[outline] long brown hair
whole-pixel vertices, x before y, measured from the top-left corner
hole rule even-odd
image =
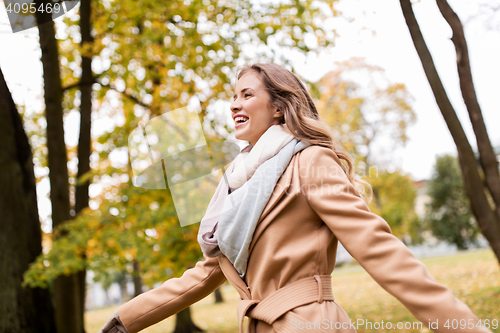
[[[349,153],[339,144],[334,140],[330,129],[325,123],[321,121],[316,107],[310,95],[301,81],[297,76],[285,68],[273,63],[257,63],[250,65],[246,65],[236,71],[238,80],[245,74],[251,71],[256,73],[265,87],[271,98],[270,102],[272,106],[283,112],[284,116],[280,121],[286,124],[294,136],[301,140],[307,141],[314,145],[322,146],[333,150],[342,162],[341,166],[350,181],[358,192],[366,202],[370,202],[372,195],[372,190],[370,185],[366,182],[356,177],[354,171],[353,160]]]

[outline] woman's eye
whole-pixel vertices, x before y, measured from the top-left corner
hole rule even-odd
[[[250,93],[247,93],[243,96],[246,97],[244,98],[249,97],[253,95]],[[233,102],[238,98],[236,96],[233,96],[232,100]]]

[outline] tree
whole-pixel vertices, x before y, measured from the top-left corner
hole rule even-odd
[[[91,5],[92,1],[80,1],[80,22],[81,44],[82,53],[81,68],[82,72],[80,82],[80,128],[77,152],[78,160],[78,168],[76,178],[75,190],[74,213],[76,215],[88,206],[89,199],[90,171],[91,139],[92,90],[93,81],[91,64],[92,60],[92,52],[84,52],[92,47],[93,39],[91,32]],[[81,325],[80,332],[85,332],[84,323],[85,296],[86,286],[86,271],[85,268],[76,273],[79,293],[78,299],[79,303],[78,313],[79,321]]]
[[[413,12],[411,0],[400,0],[402,11],[413,42],[439,108],[444,118],[458,150],[458,158],[466,191],[470,201],[470,206],[482,233],[488,241],[500,264],[500,180],[498,165],[484,122],[479,104],[477,99],[470,69],[468,50],[462,25],[460,19],[445,0],[437,0],[437,4],[441,13],[451,28],[453,33],[452,39],[457,53],[457,68],[462,96],[472,124],[480,157],[480,163],[478,167],[474,153],[461,124],[444,88]]]
[[[37,282],[31,281],[28,274],[27,282],[43,284],[52,279],[54,272],[75,273],[86,266],[95,269],[107,267],[93,264],[89,256],[94,256],[96,247],[84,229],[96,231],[95,240],[108,235],[106,229],[112,223],[97,231],[92,219],[105,223],[104,218],[80,208],[86,206],[86,195],[89,181],[97,183],[112,179],[113,186],[108,188],[97,198],[91,198],[92,211],[97,210],[104,216],[109,216],[110,206],[103,201],[123,202],[122,206],[135,200],[134,195],[142,195],[144,200],[152,199],[151,203],[169,201],[157,194],[146,195],[124,189],[130,180],[126,165],[118,166],[109,159],[110,155],[123,153],[130,133],[140,121],[193,102],[200,105],[202,121],[211,123],[220,133],[226,133],[225,127],[206,117],[212,103],[217,100],[230,98],[235,63],[241,63],[240,53],[243,47],[253,43],[258,48],[269,45],[272,38],[284,48],[312,51],[303,41],[305,34],[317,40],[319,48],[332,44],[334,33],[321,28],[325,9],[331,8],[335,16],[332,2],[323,2],[321,11],[308,0],[297,5],[282,4],[276,5],[269,4],[255,5],[250,1],[222,1],[212,4],[201,1],[173,1],[162,3],[160,11],[156,0],[138,2],[90,1],[90,7],[80,7],[80,32],[69,18],[65,18],[66,28],[61,35],[66,34],[60,44],[61,74],[64,112],[70,112],[80,104],[81,120],[81,136],[78,149],[78,171],[70,170],[70,184],[76,184],[74,209],[79,220],[62,228],[79,248],[69,247],[84,257],[77,261],[61,255],[49,257],[51,265],[46,275],[50,279]],[[152,244],[144,241],[144,235],[158,229],[153,222],[147,220],[131,228],[124,228],[124,234],[119,237],[121,246],[116,254],[114,239],[105,239],[100,254],[119,259],[132,275],[133,267],[146,286],[154,283],[148,275],[150,271]],[[93,119],[107,119],[108,123],[116,123],[108,131],[95,138],[91,146],[87,145],[89,129],[84,120],[90,119],[90,103],[96,106]],[[193,230],[169,232],[171,243],[183,243],[186,237],[196,244]],[[136,214],[131,207],[120,222],[126,224],[148,215],[147,206]],[[91,153],[89,147],[99,156],[99,163],[88,173],[86,156]],[[173,261],[183,270],[192,264],[191,259],[182,257]],[[63,239],[54,240],[53,249],[70,245]],[[82,232],[81,238],[73,239],[71,227]],[[75,148],[68,150],[69,160],[76,159]],[[91,58],[95,61],[94,72],[89,76]],[[165,228],[176,222],[171,214]],[[157,283],[162,276],[172,277],[161,272],[155,276]],[[165,253],[161,260],[170,264]],[[265,51],[258,55],[266,61]],[[84,221],[90,225],[85,226],[78,224]],[[81,91],[80,97],[75,92],[77,88]],[[89,92],[95,98],[89,101]],[[118,196],[128,198],[116,201]],[[137,260],[136,265],[130,265],[131,261]],[[108,261],[109,266],[117,263]]]
[[[387,148],[389,152],[400,146],[404,146],[407,140],[406,131],[415,121],[416,117],[411,105],[412,99],[405,86],[400,83],[391,83],[385,76],[384,70],[379,67],[367,64],[363,59],[354,58],[337,65],[337,69],[326,74],[316,83],[312,85],[312,92],[322,120],[332,128],[337,142],[354,155],[368,173],[369,167],[384,164],[379,153],[375,159],[374,144],[381,139],[387,139],[391,142],[391,146]]]
[[[224,301],[223,295],[222,294],[220,286],[219,288],[217,288],[214,292],[215,303],[223,303]]]
[[[415,211],[416,189],[411,178],[397,171],[391,172],[384,170],[377,174],[365,179],[372,186],[374,194],[374,199],[370,204],[370,210],[385,219],[389,224],[393,234],[407,244],[409,243],[416,244],[422,242],[420,221]]]
[[[393,158],[388,153],[400,146],[404,146],[407,140],[407,128],[417,120],[411,105],[411,97],[403,84],[389,82],[381,68],[367,64],[363,59],[354,58],[337,65],[337,69],[328,73],[316,83],[310,86],[322,120],[331,127],[336,140],[356,158],[357,170],[361,170],[361,176],[372,185],[374,199],[370,205],[370,209],[384,218],[390,224],[393,234],[409,243],[410,237],[414,243],[419,241],[419,223],[413,207],[416,195],[412,180],[398,172],[388,172],[384,166]],[[375,154],[374,145],[384,139],[386,149],[385,156],[388,161],[382,160],[382,153]],[[385,142],[390,142],[389,147]]]
[[[86,207],[85,196],[87,185],[91,179],[95,184],[108,177],[113,176],[114,188],[104,193],[110,196],[101,200],[109,200],[120,193],[124,196],[131,192],[122,191],[128,180],[121,181],[127,173],[126,168],[110,165],[108,156],[125,150],[128,136],[140,121],[193,102],[201,104],[201,120],[211,121],[204,118],[211,103],[231,96],[232,67],[239,58],[241,49],[250,43],[260,46],[265,45],[273,35],[280,36],[279,45],[307,52],[311,51],[302,40],[307,33],[317,40],[319,47],[329,46],[333,39],[333,32],[323,31],[321,24],[324,10],[314,9],[311,1],[301,2],[300,6],[264,4],[256,7],[251,1],[222,1],[212,5],[202,1],[174,1],[162,3],[160,11],[156,0],[128,1],[119,3],[110,1],[91,1],[90,25],[82,5],[80,12],[80,32],[76,30],[69,19],[65,20],[67,27],[65,41],[60,43],[64,99],[63,103],[65,113],[76,108],[78,98],[75,87],[80,89],[81,127],[90,117],[90,102],[97,106],[96,119],[107,117],[112,122],[118,120],[115,126],[95,140],[93,150],[99,154],[100,164],[90,172],[86,171],[86,156],[90,151],[87,140],[79,140],[78,155],[79,164],[76,177],[75,212],[88,218],[79,207]],[[146,285],[151,283],[146,274],[150,271],[148,256],[141,253],[139,258],[132,253],[128,253],[137,262],[133,266],[137,283],[142,279]],[[140,249],[142,241],[127,228],[128,239],[125,234],[121,239]],[[85,260],[67,261],[68,272],[74,272],[77,266],[94,266]],[[96,73],[89,75],[89,61],[92,57],[96,61]],[[85,257],[92,253],[92,245],[87,252],[82,246],[77,252]],[[134,232],[153,230],[150,225],[142,224]],[[51,265],[51,273],[56,271],[63,266],[58,262]],[[80,134],[90,133],[89,126],[80,128]],[[89,101],[89,87],[93,87],[94,100]],[[70,159],[75,158],[75,152],[71,149],[68,154]],[[191,264],[189,260],[179,267],[184,269]],[[183,233],[175,232],[171,235],[184,237]],[[121,252],[122,262],[129,263],[123,257],[126,253]],[[327,8],[333,5],[329,2],[324,2]],[[53,245],[66,243],[56,240]],[[93,198],[94,209],[98,198]],[[87,38],[89,29],[92,38]],[[137,215],[129,213],[129,218]]]
[[[118,190],[115,186],[108,189],[100,196],[101,204],[97,210],[86,209],[76,218],[63,226],[66,235],[55,240],[49,253],[39,256],[26,274],[25,281],[31,286],[47,286],[57,275],[78,271],[83,264],[96,273],[95,281],[104,281],[108,279],[108,270],[126,271],[133,276],[134,270],[138,273],[146,286],[152,287],[157,283],[180,275],[203,257],[196,241],[198,225],[181,227],[175,213],[175,208],[168,190],[147,190],[124,184]],[[179,328],[181,323],[190,324],[191,320],[187,320],[189,312],[183,312],[180,316]],[[109,194],[113,194],[113,200],[108,200]],[[142,264],[134,269],[135,262]],[[86,253],[85,259],[79,254]]]
[[[430,203],[427,205],[426,224],[436,238],[443,240],[456,245],[459,250],[464,250],[468,248],[469,244],[476,242],[479,231],[470,210],[470,205],[462,180],[457,160],[452,155],[445,155],[437,158],[432,178],[428,181],[428,194],[431,199]]]
[[[199,332],[203,332],[203,330],[194,324],[191,317],[190,306],[185,309],[180,311],[176,316],[176,325],[173,333],[184,333]]]
[[[66,145],[64,139],[62,96],[62,90],[59,63],[59,53],[55,33],[55,29],[51,14],[46,11],[36,11],[36,17],[38,24],[43,72],[44,88],[45,116],[47,124],[47,136],[48,158],[53,229],[55,230],[71,219]],[[81,307],[78,279],[76,275],[60,275],[54,282],[54,291],[57,329],[58,333],[70,333],[79,332],[83,326],[82,320],[83,316],[78,315],[84,311]],[[35,4],[37,8],[52,2],[46,0],[36,0]]]
[[[2,282],[0,288],[0,332],[50,333],[55,332],[55,325],[54,312],[48,289],[22,287],[23,274],[31,263],[42,253],[40,224],[38,214],[34,173],[31,149],[21,119],[0,68],[0,139],[2,143],[0,154],[0,208],[2,215],[0,222],[0,278]]]

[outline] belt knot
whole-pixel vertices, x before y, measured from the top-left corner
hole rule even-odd
[[[332,293],[331,280],[331,275],[315,275],[309,277],[303,278],[275,291],[262,300],[241,300],[238,304],[238,318],[240,326],[240,333],[243,333],[243,322],[245,316],[249,317],[246,330],[247,332],[251,319],[255,319],[263,321],[271,325],[285,314],[291,310],[297,307],[315,302],[321,303],[325,300],[330,301],[334,301],[334,297]],[[287,325],[278,325],[284,327]]]

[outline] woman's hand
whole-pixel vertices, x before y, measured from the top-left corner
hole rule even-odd
[[[117,310],[112,316],[108,318],[108,319],[104,325],[98,333],[128,333],[128,332],[123,325],[119,317],[118,312]]]

